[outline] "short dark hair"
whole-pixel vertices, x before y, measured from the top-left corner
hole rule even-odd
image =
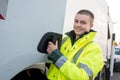
[[[88,10],[84,9],[81,10],[76,13],[78,14],[82,14],[89,15],[90,16],[92,20],[94,20],[94,16],[92,12]]]

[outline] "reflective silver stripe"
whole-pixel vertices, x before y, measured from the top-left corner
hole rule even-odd
[[[92,71],[87,65],[80,63],[77,65],[80,69],[81,68],[85,70],[85,71],[88,75],[90,79],[91,80],[92,80],[93,76],[93,72]]]
[[[60,68],[67,60],[67,58],[63,56],[61,56],[55,63],[56,66],[59,70]]]
[[[93,42],[94,41],[91,41],[86,44],[81,48],[80,49],[76,54],[73,60],[72,59],[73,64],[74,62],[75,64],[78,59],[80,55],[84,49],[87,45]]]
[[[65,43],[64,42],[70,37],[65,37],[62,41],[61,45]]]
[[[73,60],[72,59],[73,64],[74,62],[75,64],[78,59],[84,48],[81,48],[76,54]]]

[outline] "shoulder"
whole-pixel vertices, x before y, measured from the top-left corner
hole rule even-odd
[[[94,41],[90,43],[87,47],[88,48],[92,50],[98,49],[96,50],[101,50],[101,48],[99,44],[96,42]]]

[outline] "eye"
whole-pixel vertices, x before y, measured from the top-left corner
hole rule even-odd
[[[81,24],[87,24],[87,22],[85,21],[80,21]]]
[[[79,21],[75,19],[74,22],[76,23],[80,22]]]

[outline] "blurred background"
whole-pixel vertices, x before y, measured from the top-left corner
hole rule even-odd
[[[120,43],[120,10],[119,9],[120,5],[119,1],[120,2],[119,0],[106,0],[109,6],[110,13],[111,19],[112,19],[114,28],[113,33],[115,33],[115,40],[119,45]]]

